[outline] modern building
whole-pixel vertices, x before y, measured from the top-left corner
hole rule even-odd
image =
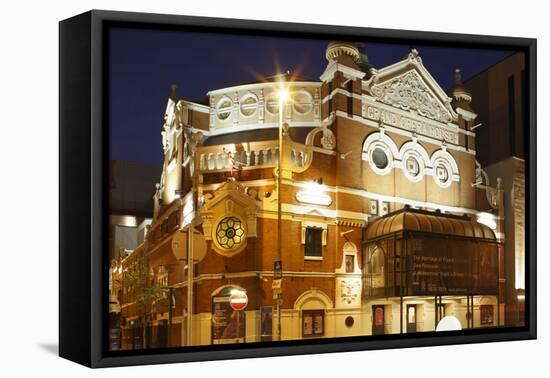
[[[109,196],[110,206],[110,213],[109,254],[111,263],[109,278],[109,310],[111,349],[120,349],[120,329],[121,299],[120,292],[121,282],[115,278],[115,272],[121,261],[129,255],[140,245],[145,241],[147,231],[152,221],[152,195],[161,170],[161,165],[145,164],[125,161],[113,160],[110,164]]]
[[[164,163],[154,200],[153,220],[145,241],[116,267],[121,284],[125,347],[195,345],[433,331],[442,317],[455,316],[463,328],[504,325],[505,270],[502,222],[504,218],[501,189],[482,181],[485,174],[476,161],[476,114],[470,105],[472,94],[462,85],[459,72],[450,98],[423,65],[421,57],[414,48],[403,60],[382,69],[371,68],[355,44],[331,41],[326,50],[327,67],[318,81],[283,73],[261,81],[209,91],[207,103],[202,104],[178,98],[174,87],[168,100],[162,132]],[[149,291],[127,284],[146,274]],[[234,310],[232,305],[242,303],[247,296],[245,310]]]
[[[110,216],[111,231],[110,256],[112,260],[127,250],[126,254],[133,250],[145,240],[146,226],[151,223],[153,213],[152,202],[152,196],[161,171],[160,165],[138,163],[118,160],[112,160],[110,164],[110,179],[109,186]]]
[[[506,261],[506,325],[524,325],[525,272],[525,169],[527,116],[526,111],[528,102],[525,79],[525,53],[515,53],[467,81],[465,85],[473,94],[472,106],[477,110],[479,126],[475,129],[478,159],[487,176],[488,183],[496,183],[500,178],[504,196],[504,212],[506,216],[504,222]]]

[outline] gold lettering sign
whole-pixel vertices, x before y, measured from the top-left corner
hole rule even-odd
[[[458,134],[453,131],[399,115],[395,113],[384,110],[371,106],[367,106],[364,112],[364,116],[368,119],[376,121],[380,121],[384,124],[396,127],[429,137],[455,144],[458,144]]]

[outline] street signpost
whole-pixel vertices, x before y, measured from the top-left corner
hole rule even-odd
[[[241,314],[239,312],[245,309],[248,303],[248,297],[244,291],[237,291],[232,293],[229,299],[229,303],[231,307],[234,311],[237,311],[236,316],[236,337],[239,341],[240,331],[240,318]]]
[[[236,311],[240,311],[246,308],[246,307],[248,303],[248,298],[245,292],[243,291],[239,291],[232,294],[231,295],[229,300],[231,308]]]

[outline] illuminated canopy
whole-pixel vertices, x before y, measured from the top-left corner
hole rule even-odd
[[[487,226],[472,220],[468,217],[461,217],[427,212],[406,208],[402,210],[376,220],[368,225],[366,232],[366,236],[368,240],[373,240],[393,234],[405,231],[445,235],[496,241],[495,233]]]

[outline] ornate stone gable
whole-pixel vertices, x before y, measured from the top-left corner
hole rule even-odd
[[[238,182],[233,180],[228,180],[212,193],[206,193],[203,198],[203,203],[200,209],[200,213],[205,239],[212,242],[212,248],[217,252],[227,257],[234,256],[240,252],[246,247],[248,238],[257,236],[257,219],[258,203],[256,199],[256,193],[252,191],[249,192],[245,186]]]
[[[450,122],[452,117],[448,110],[442,104],[425,83],[418,73],[413,69],[399,76],[379,84],[375,84],[371,87],[371,91],[378,101],[403,109],[415,111],[420,115],[426,117],[445,123]]]

